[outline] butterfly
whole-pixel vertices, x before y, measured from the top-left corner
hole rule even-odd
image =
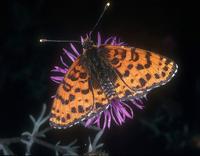
[[[99,46],[95,45],[91,39],[87,37],[82,44],[83,48],[83,52],[73,63],[64,77],[57,90],[53,103],[50,120],[51,126],[58,129],[70,127],[81,121],[92,118],[108,108],[109,104],[114,100],[124,101],[138,97],[143,97],[151,90],[165,84],[170,81],[177,71],[178,67],[176,63],[170,59],[150,51],[145,50],[128,46],[112,45],[107,44]]]

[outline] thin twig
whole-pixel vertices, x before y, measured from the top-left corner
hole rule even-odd
[[[19,137],[14,137],[12,138],[0,138],[0,144],[9,145],[13,143],[17,143],[21,142],[21,138]]]
[[[63,151],[65,150],[60,147],[49,143],[45,141],[41,140],[37,138],[34,138],[34,142],[40,145],[55,151],[59,151],[61,153],[65,152]]]

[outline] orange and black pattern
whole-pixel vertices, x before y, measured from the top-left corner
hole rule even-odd
[[[94,45],[89,48],[74,62],[65,76],[63,81],[59,86],[53,104],[50,121],[51,125],[56,128],[66,128],[98,114],[106,109],[111,102],[116,99],[122,101],[137,97],[141,97],[147,94],[152,89],[165,84],[174,76],[177,70],[177,65],[171,60],[165,57],[152,52],[136,48],[121,46],[103,45],[98,48]]]
[[[89,88],[89,80],[88,82],[89,77],[88,73],[85,70],[80,64],[79,66],[79,57],[72,65],[69,70],[67,74],[65,76],[63,81],[60,85],[57,91],[56,96],[54,100],[51,114],[50,123],[51,123],[53,127],[64,127],[68,125],[70,125],[70,123],[75,123],[82,119],[84,119],[87,114],[93,109],[93,95]]]
[[[128,96],[137,96],[142,94],[143,95],[145,94],[152,89],[157,87],[166,83],[173,77],[176,72],[178,67],[177,66],[171,59],[165,57],[149,51],[137,48],[126,47],[122,46],[121,47],[117,46],[112,46],[108,45],[104,47],[108,50],[106,55],[111,65],[114,69],[119,77],[119,81],[115,82],[116,90],[120,98]]]

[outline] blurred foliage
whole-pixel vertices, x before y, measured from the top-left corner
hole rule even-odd
[[[47,138],[47,134],[52,128],[48,126],[46,128],[45,123],[49,121],[48,120],[50,116],[51,115],[44,115],[47,114],[46,106],[44,103],[41,113],[37,119],[35,119],[32,115],[28,115],[33,124],[33,128],[31,132],[28,131],[22,132],[20,137],[8,138],[0,138],[0,154],[7,155],[19,155],[17,154],[31,155],[33,151],[33,145],[36,144],[47,148],[54,151],[56,156],[60,155],[70,155],[75,156],[79,155],[78,152],[79,146],[75,145],[77,141],[78,140],[75,140],[67,145],[60,145],[62,141],[58,141],[55,145],[46,141],[43,140]],[[105,144],[101,143],[98,144],[99,140],[102,136],[104,131],[100,130],[96,135],[92,143],[89,136],[88,151],[83,155],[109,155],[101,151],[102,146]],[[25,152],[20,154],[18,149],[16,152],[13,152],[9,146],[12,144],[24,144],[25,146]]]
[[[188,122],[184,120],[183,115],[183,109],[175,102],[171,100],[167,100],[167,103],[165,100],[165,102],[161,104],[151,112],[151,117],[145,116],[139,119],[138,119],[141,124],[144,128],[143,129],[143,133],[148,133],[148,136],[155,142],[162,142],[165,152],[165,153],[188,154],[187,152],[190,151],[194,150],[191,154],[195,154],[195,150],[196,152],[200,151],[199,143],[200,143],[199,131],[198,127],[192,128],[192,125]]]

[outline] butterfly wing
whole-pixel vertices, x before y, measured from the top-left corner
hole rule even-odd
[[[56,96],[54,99],[52,108],[50,121],[51,125],[56,128],[66,128],[74,124],[80,120],[85,118],[89,112],[93,109],[93,95],[91,91],[89,81],[89,77],[88,73],[84,67],[80,65],[80,58],[78,58],[72,65],[69,69],[69,70],[65,76],[63,81],[59,86],[57,91]]]
[[[170,59],[152,52],[137,48],[126,47],[124,46],[118,46],[107,45],[100,47],[105,50],[103,50],[105,57],[113,68],[118,76],[116,83],[115,81],[116,90],[120,98],[124,98],[136,96],[141,96],[145,94],[152,89],[165,84],[174,76],[177,70],[178,66]]]
[[[83,67],[81,63],[79,57],[72,65],[69,69],[69,70],[65,76],[63,81],[59,86],[57,91],[56,96],[54,99],[52,108],[51,112],[50,123],[54,128],[58,128],[60,129],[69,127],[87,118],[91,117],[95,115],[99,112],[107,105],[108,105],[108,100],[103,92],[99,86],[97,81],[96,80],[95,85],[98,87],[93,86],[94,84],[95,83],[90,83],[93,81],[89,75],[90,75],[86,68]]]

